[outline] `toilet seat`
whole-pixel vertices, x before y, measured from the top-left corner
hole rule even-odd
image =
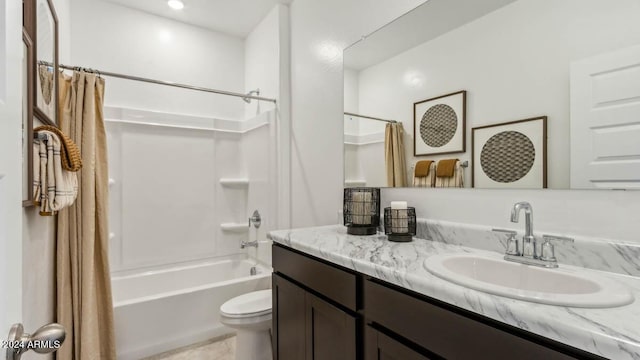
[[[220,308],[221,315],[230,318],[240,318],[257,317],[270,314],[272,311],[272,289],[256,291],[238,296],[229,300],[223,304]]]

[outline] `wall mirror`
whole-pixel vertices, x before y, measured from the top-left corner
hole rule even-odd
[[[344,50],[344,144],[345,186],[374,186],[559,189],[640,189],[640,23],[637,19],[640,3],[636,0],[430,0]]]
[[[23,32],[22,72],[22,161],[22,194],[23,206],[33,206],[33,191],[32,189],[33,177],[33,94],[31,84],[33,84],[33,70],[34,54],[33,43],[24,29]]]
[[[51,0],[34,0],[33,11],[35,16],[33,30],[35,30],[36,37],[34,41],[36,45],[36,55],[37,61],[35,65],[36,70],[35,75],[35,113],[39,120],[48,125],[56,125],[58,114],[58,37],[58,19],[53,5]]]

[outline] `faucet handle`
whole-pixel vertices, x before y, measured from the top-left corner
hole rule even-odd
[[[506,253],[507,255],[520,256],[521,254],[519,250],[518,241],[516,238],[517,232],[512,230],[500,229],[495,228],[491,231],[495,232],[507,234],[509,237],[507,240],[507,244]]]
[[[552,235],[545,234],[544,233],[543,238],[545,242],[556,241],[561,241],[573,243],[576,240],[574,239],[569,237]]]
[[[544,234],[543,237],[544,242],[541,247],[541,255],[540,260],[553,262],[557,262],[554,251],[554,246],[550,241],[560,241],[573,243],[575,241],[573,238],[561,236],[550,235]]]
[[[490,231],[501,233],[503,233],[514,236],[518,233],[516,231],[512,230],[504,229],[494,228]]]

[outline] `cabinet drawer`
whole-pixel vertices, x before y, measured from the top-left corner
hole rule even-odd
[[[357,275],[337,268],[307,256],[303,255],[279,245],[274,244],[272,254],[272,259],[274,271],[282,274],[289,278],[330,299],[353,311],[358,311],[357,293]]]
[[[517,359],[521,360],[595,358],[599,357],[529,333],[526,339],[522,337],[522,331],[504,324],[499,328],[461,314],[429,302],[424,298],[410,295],[374,281],[366,280],[364,286],[364,299],[367,321],[375,323],[444,358],[467,359],[477,358],[478,354],[491,359]]]

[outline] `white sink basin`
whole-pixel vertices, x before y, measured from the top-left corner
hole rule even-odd
[[[432,274],[449,281],[476,290],[521,300],[559,306],[594,308],[604,308],[622,306],[633,302],[634,298],[631,292],[621,284],[613,280],[600,276],[592,271],[564,267],[555,269],[549,269],[515,263],[504,260],[499,256],[494,257],[466,254],[435,255],[425,260],[424,265]]]

